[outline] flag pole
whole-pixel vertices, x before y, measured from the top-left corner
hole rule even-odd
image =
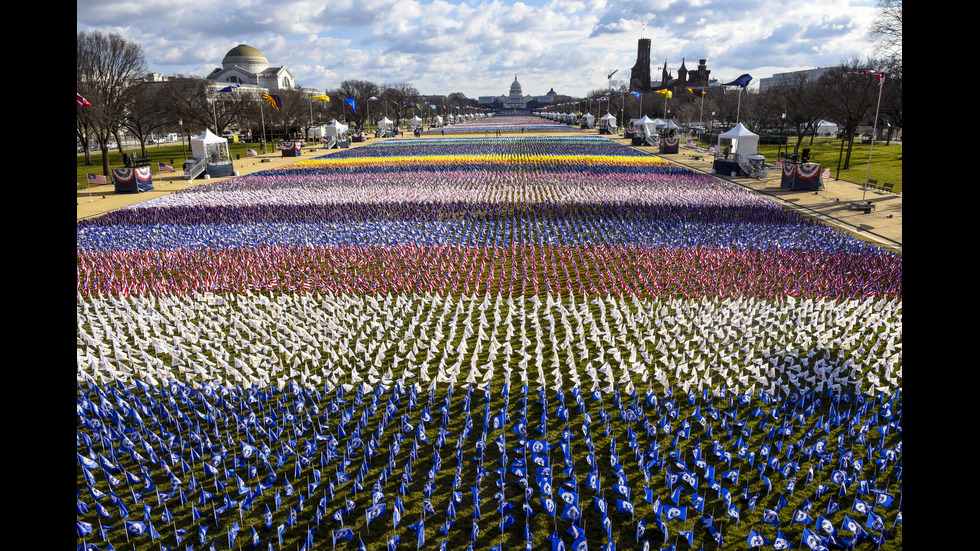
[[[874,122],[873,123],[873,129],[870,141],[869,157],[865,183],[864,183],[862,195],[862,199],[863,201],[867,190],[868,179],[870,176],[871,158],[873,153],[873,147],[876,136],[876,132],[881,99],[884,80],[884,76],[883,73],[879,79],[879,91]]]

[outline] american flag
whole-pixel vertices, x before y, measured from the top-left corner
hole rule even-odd
[[[247,156],[258,156],[257,152],[254,150],[250,148],[247,148]]]
[[[861,74],[872,75],[878,78],[878,87],[881,87],[885,79],[885,74],[882,72],[870,70],[865,69],[867,70],[857,71],[853,74]]]
[[[80,106],[91,106],[91,103],[82,96],[80,94],[76,93],[77,99],[77,105]]]
[[[162,162],[158,162],[158,170],[161,172],[174,172],[174,168],[170,165]]]
[[[87,174],[87,181],[89,185],[107,184],[107,178],[103,175]]]

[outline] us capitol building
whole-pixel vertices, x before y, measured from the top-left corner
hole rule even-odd
[[[551,104],[557,95],[553,88],[544,96],[538,96],[524,95],[516,74],[508,95],[494,96],[479,96],[478,101],[482,104],[488,104],[501,103],[504,109],[526,109],[529,103],[535,101],[543,103]]]

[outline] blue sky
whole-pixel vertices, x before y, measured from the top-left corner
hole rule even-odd
[[[705,58],[712,77],[725,82],[749,72],[755,88],[759,79],[780,72],[834,65],[849,57],[867,58],[873,49],[866,32],[876,13],[873,0],[806,0],[794,2],[767,0],[463,0],[297,0],[289,2],[258,0],[77,0],[77,31],[113,32],[142,45],[149,70],[169,75],[205,76],[219,65],[226,52],[242,42],[260,50],[273,66],[287,66],[300,86],[326,90],[349,78],[385,84],[411,83],[423,94],[463,93],[468,97],[506,94],[516,73],[525,94],[543,95],[552,88],[560,94],[582,97],[606,85],[609,72],[618,69],[612,80],[627,80],[636,58],[637,39],[651,38],[651,75],[658,80],[664,61],[675,76],[683,59],[690,70]]]

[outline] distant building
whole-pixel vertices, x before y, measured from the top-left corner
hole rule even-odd
[[[715,84],[715,80],[710,78],[711,71],[707,69],[706,59],[700,59],[696,70],[689,71],[683,58],[676,78],[673,77],[668,69],[666,59],[661,72],[661,81],[657,83],[652,82],[650,72],[650,57],[651,39],[640,38],[638,42],[637,59],[631,70],[629,86],[630,91],[643,93],[667,90],[674,94],[678,94],[689,88],[706,88]]]
[[[512,83],[508,94],[499,96],[480,96],[477,102],[487,105],[499,103],[506,109],[526,109],[530,103],[537,102],[551,104],[558,95],[553,88],[543,96],[524,95],[521,84],[518,79],[516,74]]]
[[[759,81],[759,88],[760,92],[770,88],[789,81],[800,76],[804,76],[807,81],[815,81],[821,77],[829,68],[817,68],[781,73],[774,73],[771,77],[761,78]]]
[[[257,48],[242,44],[230,49],[223,59],[221,68],[215,68],[205,79],[224,86],[236,84],[255,89],[260,89],[264,92],[274,93],[281,90],[295,88],[295,81],[291,72],[285,66],[271,66],[267,58]]]

